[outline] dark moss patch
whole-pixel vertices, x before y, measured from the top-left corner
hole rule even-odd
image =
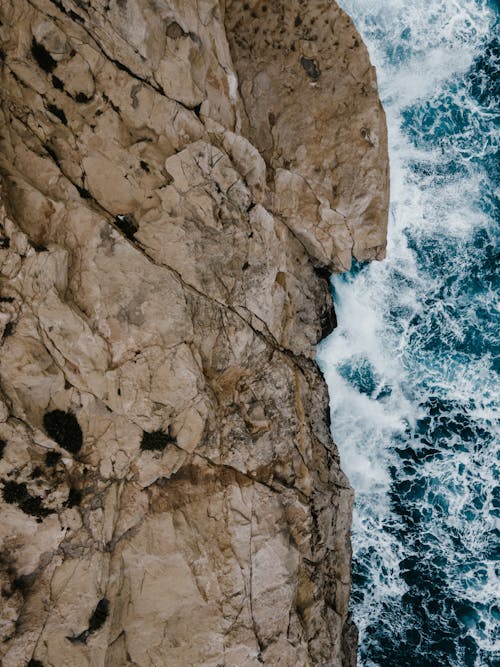
[[[6,441],[2,439],[0,439],[0,460],[3,456],[4,452],[7,445]]]
[[[62,447],[72,454],[77,454],[81,449],[83,442],[82,432],[79,424],[76,418],[71,412],[67,412],[60,410],[54,410],[45,414],[43,420],[44,427],[48,435]]]
[[[308,77],[315,81],[320,78],[320,71],[318,63],[313,59],[309,59],[301,55],[300,62]]]
[[[64,88],[64,86],[63,81],[56,76],[54,75],[52,75],[51,81],[52,79],[52,84],[54,87],[55,88],[59,90],[63,90]]]
[[[131,214],[122,214],[115,217],[115,223],[118,228],[125,234],[125,236],[131,240],[134,240],[134,236],[138,229],[138,225],[136,224],[134,216]]]
[[[53,450],[51,450],[46,453],[45,458],[45,464],[50,467],[55,467],[60,460],[61,460],[61,453]]]
[[[67,501],[66,499],[65,505],[70,508],[80,505],[83,496],[81,491],[75,488],[71,487],[69,493]]]
[[[20,483],[10,480],[4,480],[3,497],[5,501],[10,504],[17,504],[22,511],[27,514],[41,519],[54,512],[44,507],[40,498],[29,494],[26,483]]]
[[[299,27],[302,23],[302,19],[300,15],[297,15],[294,21],[294,23],[295,27]]]
[[[175,439],[169,434],[162,430],[158,430],[153,432],[143,432],[140,448],[146,451],[163,451],[168,444],[175,444]]]
[[[58,63],[55,60],[43,45],[37,42],[35,38],[32,38],[31,53],[40,68],[44,70],[45,72],[50,73],[54,70]]]
[[[35,572],[27,575],[21,575],[13,579],[12,584],[12,592],[19,591],[24,597],[28,593],[34,582],[36,576]]]
[[[48,111],[58,118],[64,125],[67,125],[67,118],[64,111],[60,108],[53,104],[48,104],[47,107]]]

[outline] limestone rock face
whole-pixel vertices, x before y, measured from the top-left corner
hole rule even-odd
[[[388,187],[385,123],[367,53],[351,22],[333,1],[219,2],[215,0],[0,0],[0,169],[2,206],[0,212],[0,653],[3,667],[122,667],[355,665],[355,630],[349,617],[351,488],[341,471],[329,430],[327,390],[314,360],[315,343],[335,324],[326,271],[348,268],[353,255],[361,260],[384,256]]]

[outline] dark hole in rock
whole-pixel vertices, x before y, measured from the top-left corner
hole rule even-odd
[[[62,447],[72,454],[77,454],[81,449],[83,442],[82,432],[79,424],[75,416],[71,413],[56,409],[45,414],[43,420],[44,427],[48,435]]]
[[[331,272],[327,267],[323,266],[316,266],[318,267],[314,267],[314,271],[318,277],[319,277],[324,280],[326,280],[329,284],[330,275],[331,277]]]
[[[201,103],[192,108],[195,114],[196,114],[198,118],[200,117]]]
[[[320,315],[321,336],[320,340],[323,340],[327,336],[331,334],[337,326],[337,320],[334,308],[332,307],[331,309],[327,309]]]
[[[274,126],[276,122],[276,118],[274,113],[273,112],[269,112],[268,115],[268,120],[271,127],[273,127]]]
[[[249,213],[255,208],[255,203],[253,202],[252,201],[246,209],[246,212]]]
[[[0,240],[0,248],[4,248],[5,249],[10,247],[10,239],[7,237],[2,237]]]
[[[33,57],[41,69],[50,74],[55,68],[57,64],[55,60],[43,45],[37,42],[33,36],[31,48],[31,53]]]
[[[295,27],[299,27],[302,23],[302,19],[300,15],[297,15],[294,22]]]
[[[150,170],[149,166],[144,160],[140,160],[140,167],[149,174]]]
[[[67,118],[64,111],[60,108],[53,104],[48,104],[47,107],[48,111],[58,118],[64,125],[67,125]]]
[[[57,155],[53,149],[47,144],[45,144],[44,147],[45,150],[49,156],[53,159],[56,164],[60,164],[59,163]]]
[[[247,262],[245,262],[242,267],[243,272],[244,271],[248,269],[249,267],[249,263]]]
[[[0,49],[0,61],[5,61],[5,51],[2,49]]]
[[[61,453],[53,450],[51,450],[46,453],[45,458],[45,464],[50,467],[55,467],[57,464],[61,459]]]
[[[44,667],[43,663],[40,661],[35,659],[31,659],[28,664],[27,667]]]
[[[15,329],[14,323],[12,322],[8,322],[4,328],[3,337],[6,338],[12,335]]]
[[[75,21],[80,23],[84,23],[84,19],[78,14],[72,10],[70,10],[67,12],[70,18]]]
[[[98,631],[105,623],[109,613],[109,602],[106,598],[102,598],[98,603],[92,615],[89,620],[89,625],[87,629],[75,636],[67,636],[67,639],[73,643],[85,643],[90,635]]]
[[[300,63],[308,76],[313,80],[317,80],[320,76],[320,71],[318,63],[314,59],[310,59],[303,56],[300,57]]]
[[[71,508],[80,504],[82,499],[82,492],[75,488],[71,487],[69,493],[68,498],[65,504],[67,507]]]
[[[92,197],[89,191],[85,188],[84,188],[77,185],[75,186],[80,196],[84,199],[91,199]]]
[[[56,76],[54,75],[52,75],[52,83],[55,89],[62,90],[64,89],[64,86],[63,81]]]
[[[327,405],[325,407],[325,421],[329,429],[331,428],[331,410],[330,405],[328,402]]]
[[[158,430],[153,432],[148,432],[144,431],[142,437],[140,448],[143,450],[148,451],[163,451],[168,444],[175,443],[175,439],[170,434],[162,430]]]
[[[5,449],[7,445],[6,441],[2,439],[0,439],[0,460],[3,456],[3,454]]]
[[[42,244],[34,244],[33,247],[37,252],[47,252],[48,250],[46,246]]]
[[[105,623],[109,613],[109,600],[106,598],[102,598],[98,603],[95,610],[92,615],[89,621],[89,627],[88,629],[90,634],[94,633],[102,627]]]
[[[187,35],[180,25],[177,22],[173,21],[167,25],[166,30],[166,34],[168,38],[175,39],[179,39]]]
[[[131,240],[134,240],[134,234],[138,231],[138,227],[132,214],[120,214],[115,217],[115,223],[118,228],[125,234],[125,236]]]
[[[84,104],[89,102],[92,99],[86,95],[82,92],[78,92],[80,93],[77,93],[74,99],[78,103]]]
[[[35,466],[32,471],[31,473],[31,477],[34,479],[41,476],[43,472],[41,467],[39,466]]]
[[[4,296],[0,297],[0,302],[9,303],[11,303],[15,301],[15,298],[11,296]]]
[[[47,516],[54,511],[44,507],[40,498],[32,495],[28,492],[26,483],[20,483],[10,480],[4,482],[3,497],[5,501],[10,504],[17,504],[22,511],[27,514],[36,517],[40,519]]]

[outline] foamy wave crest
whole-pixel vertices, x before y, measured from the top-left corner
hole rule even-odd
[[[353,526],[353,610],[361,635],[360,666],[372,667],[490,667],[500,662],[498,589],[499,585],[498,396],[499,346],[498,245],[499,42],[494,3],[478,0],[345,0],[341,3],[357,23],[378,71],[379,85],[388,120],[391,166],[391,204],[387,261],[354,268],[350,274],[332,279],[339,328],[319,347],[318,358],[330,388],[333,433],[357,498]]]

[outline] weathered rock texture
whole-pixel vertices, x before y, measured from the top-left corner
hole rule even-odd
[[[361,260],[383,257],[387,208],[387,162],[385,126],[367,53],[349,18],[332,2],[285,0],[221,3],[215,0],[0,0],[1,72],[0,169],[4,207],[0,220],[0,323],[3,334],[0,352],[1,640],[2,667],[167,666],[354,665],[355,642],[347,611],[350,582],[349,532],[352,497],[329,433],[327,391],[314,360],[314,345],[334,325],[326,271],[348,268],[352,254]]]

